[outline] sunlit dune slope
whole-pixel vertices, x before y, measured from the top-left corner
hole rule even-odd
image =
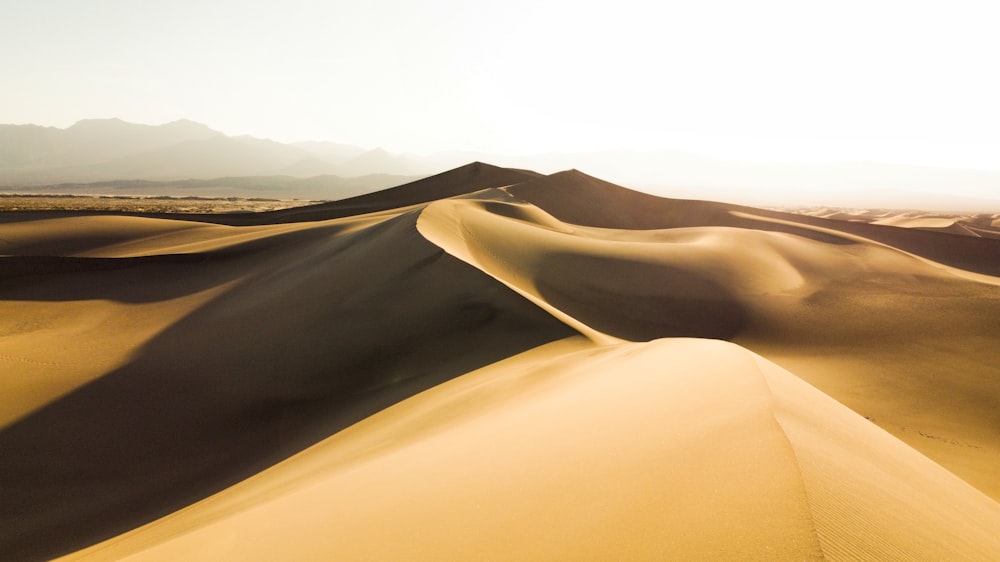
[[[894,211],[853,209],[849,210],[819,208],[795,209],[798,214],[839,220],[935,231],[974,237],[1000,238],[1000,232],[994,224],[995,216],[990,214],[954,213],[932,213],[913,211],[904,212]]]
[[[719,203],[655,198],[573,171],[546,176],[477,163],[355,200],[251,216],[0,215],[0,311],[0,364],[0,551],[14,558],[45,559],[111,539],[74,555],[99,559],[483,559],[621,558],[674,559],[997,559],[1000,438],[1000,278],[996,240],[767,211]]]
[[[702,226],[641,230],[584,227],[560,221],[536,207],[497,189],[474,198],[433,203],[421,216],[418,227],[431,240],[487,272],[597,341],[644,340],[674,336],[723,338],[738,342],[784,365],[996,497],[1000,497],[1000,482],[993,467],[1000,465],[1000,346],[997,320],[1000,316],[1000,280],[943,266],[862,237],[804,223],[788,223],[785,232],[769,231],[773,223],[751,219],[746,211],[726,212],[722,203],[695,202],[707,212],[695,217],[678,211],[675,220],[696,222]],[[549,208],[562,213],[554,201]],[[747,228],[759,224],[769,230]]]
[[[920,454],[776,366],[730,343],[676,339],[602,346],[567,341],[542,347],[445,383],[375,415],[263,473],[205,501],[124,536],[74,555],[68,559],[209,560],[339,559],[343,560],[760,559],[949,559],[988,560],[1000,556],[1000,540],[994,532],[1000,506]]]
[[[1000,240],[966,236],[956,237],[947,233],[901,228],[858,222],[848,222],[713,202],[661,198],[624,188],[574,170],[570,170],[528,181],[510,188],[508,192],[543,209],[559,219],[574,224],[610,228],[635,229],[656,229],[725,224],[742,228],[782,231],[832,242],[837,238],[809,228],[816,227],[864,237],[949,265],[992,275],[1000,275]],[[751,216],[733,217],[734,210]]]

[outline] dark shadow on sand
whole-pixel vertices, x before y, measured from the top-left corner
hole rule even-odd
[[[632,341],[646,341],[667,337],[691,337],[729,340],[739,333],[748,323],[747,312],[728,289],[711,280],[676,267],[621,258],[575,254],[557,254],[547,259],[536,280],[537,288],[544,299],[563,312],[604,333]],[[563,275],[565,271],[578,272],[573,275]]]
[[[576,333],[503,285],[424,240],[415,229],[415,212],[347,236],[317,239],[270,259],[251,276],[155,337],[133,362],[38,410],[0,432],[0,552],[10,559],[45,559],[78,549],[146,523],[227,487],[392,404],[446,380],[517,353]]]

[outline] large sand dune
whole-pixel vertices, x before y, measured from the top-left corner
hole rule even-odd
[[[477,164],[354,200],[254,215],[0,214],[0,550],[12,559],[70,558],[215,559],[1000,559],[1000,407],[1000,239],[767,211],[718,203],[654,198],[572,171],[547,176]]]

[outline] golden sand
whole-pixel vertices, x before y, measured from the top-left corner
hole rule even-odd
[[[1000,559],[1000,412],[1000,240],[938,231],[939,223],[869,224],[705,202],[654,198],[572,171],[547,176],[477,164],[346,202],[239,217],[35,216],[20,221],[0,213],[0,478],[0,550],[16,558],[176,560],[569,559]]]

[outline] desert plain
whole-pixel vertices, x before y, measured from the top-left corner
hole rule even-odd
[[[78,210],[0,212],[0,559],[130,560],[999,560],[1000,541],[1000,214],[970,216],[813,209],[791,212],[647,195],[572,170],[546,175],[477,162],[400,186],[339,201],[254,213],[179,213]]]

